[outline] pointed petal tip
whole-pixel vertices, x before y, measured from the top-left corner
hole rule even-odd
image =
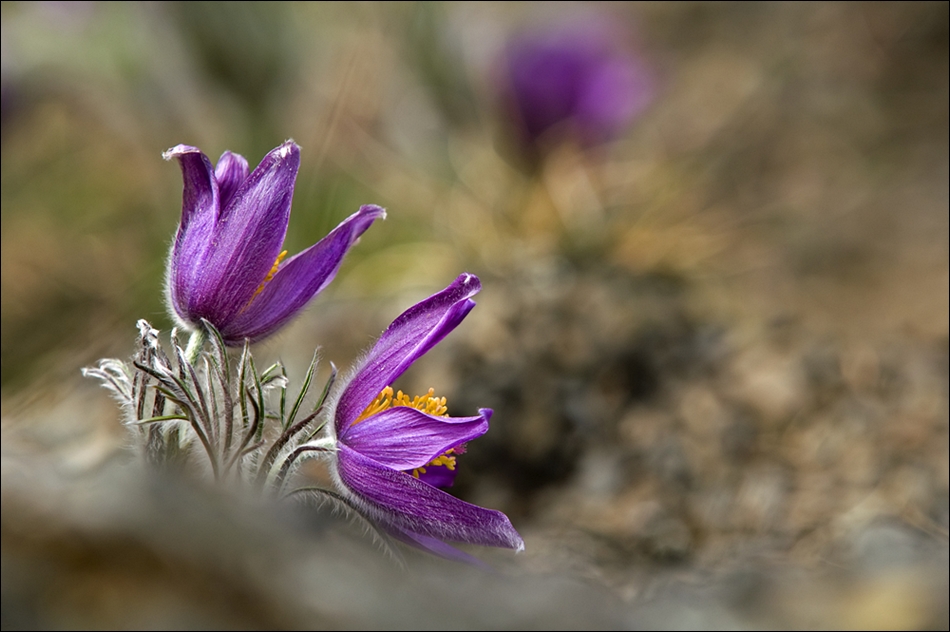
[[[221,167],[222,164],[228,165],[230,162],[238,165],[242,165],[246,168],[248,163],[244,156],[226,149],[221,155],[215,167]]]
[[[286,141],[272,151],[276,155],[278,159],[285,159],[292,155],[299,155],[300,151],[300,146],[292,139],[287,139]]]
[[[479,279],[476,275],[469,273],[461,273],[454,283],[461,289],[463,289],[469,292],[468,297],[478,292],[481,288],[481,284]]]
[[[164,160],[168,161],[183,155],[195,153],[202,154],[201,150],[196,147],[180,144],[169,149],[162,153],[162,156]]]
[[[505,514],[498,512],[504,519],[504,525],[500,529],[504,534],[504,538],[508,541],[504,544],[495,545],[512,550],[517,554],[525,552],[525,544],[523,539]]]
[[[387,217],[386,209],[374,204],[368,204],[360,206],[358,213],[362,215],[372,215],[374,219],[380,219],[385,220]]]
[[[477,410],[486,422],[489,422],[493,414],[493,409],[487,408],[481,408]]]
[[[519,532],[515,529],[507,515],[501,512],[497,512],[503,519],[503,524],[498,528],[503,534],[503,538],[507,539],[507,543],[503,545],[498,545],[512,550],[516,553],[523,553],[525,549],[525,543]]]
[[[287,140],[282,144],[269,151],[260,162],[250,175],[252,176],[260,170],[264,172],[288,166],[292,168],[295,175],[300,163],[300,147],[292,140]]]

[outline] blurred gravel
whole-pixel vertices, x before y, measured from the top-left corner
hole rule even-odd
[[[461,475],[459,483],[468,497],[498,505],[538,526],[585,534],[606,559],[619,552],[641,562],[711,569],[738,559],[777,556],[786,564],[842,566],[859,574],[946,556],[948,524],[947,499],[948,436],[947,345],[908,340],[882,348],[848,348],[825,337],[817,339],[788,322],[774,322],[745,340],[729,330],[690,319],[682,301],[687,292],[664,279],[630,277],[611,271],[580,272],[563,268],[530,277],[489,282],[494,298],[482,301],[481,327],[456,338],[452,366],[463,388],[448,398],[465,410],[477,405],[494,407],[497,420],[487,437],[472,444],[466,458],[479,477]],[[626,590],[640,591],[641,577],[615,577]],[[545,332],[525,333],[526,323]]]
[[[4,3],[2,315],[3,393],[0,426],[0,627],[30,629],[69,628],[483,628],[572,629],[948,628],[950,497],[950,244],[948,4],[939,3],[609,5],[602,8],[631,27],[630,44],[656,72],[656,98],[624,139],[600,148],[545,147],[529,165],[518,160],[493,99],[493,54],[512,32],[550,17],[533,5],[286,5],[222,13],[215,5]],[[480,275],[484,288],[465,323],[410,370],[397,387],[416,393],[434,387],[456,415],[493,407],[491,430],[468,447],[453,494],[506,512],[526,539],[526,552],[472,550],[495,569],[487,572],[402,550],[388,556],[357,523],[310,508],[269,506],[191,481],[154,478],[131,460],[113,402],[77,368],[130,350],[135,318],[161,319],[162,259],[178,212],[178,173],[158,153],[179,141],[244,152],[252,161],[290,135],[305,147],[288,248],[310,244],[363,202],[381,203],[391,216],[364,238],[318,306],[254,353],[286,362],[294,379],[317,347],[343,369],[397,313],[465,270]]]

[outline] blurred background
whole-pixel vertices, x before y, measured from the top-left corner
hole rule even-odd
[[[451,616],[460,627],[948,627],[948,309],[950,278],[948,119],[948,7],[947,3],[756,4],[128,3],[4,2],[2,6],[2,260],[3,627],[305,627],[442,625]],[[160,153],[180,142],[198,146],[214,160],[224,149],[242,153],[252,165],[288,137],[303,147],[286,249],[305,249],[365,202],[383,205],[390,215],[366,233],[332,285],[284,332],[257,347],[258,358],[283,361],[298,378],[318,345],[326,360],[346,368],[402,310],[468,270],[483,279],[476,311],[396,385],[410,393],[434,387],[456,415],[493,407],[492,430],[469,447],[453,494],[506,512],[527,541],[524,555],[478,551],[502,572],[492,577],[412,555],[406,572],[381,563],[360,531],[319,517],[272,517],[219,500],[213,490],[180,489],[135,473],[118,415],[106,393],[78,373],[102,356],[130,356],[138,317],[169,330],[163,303],[164,259],[181,211],[181,172]]]

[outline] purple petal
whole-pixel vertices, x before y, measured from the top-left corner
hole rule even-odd
[[[338,434],[350,425],[387,385],[391,384],[415,361],[440,341],[462,321],[475,304],[470,298],[480,290],[480,283],[476,275],[462,274],[448,287],[410,308],[397,318],[382,335],[341,395],[335,415]]]
[[[522,550],[525,544],[504,513],[464,502],[409,475],[384,466],[341,443],[338,447],[338,472],[343,483],[371,513],[374,518],[389,528],[443,541],[452,541]]]
[[[646,106],[652,98],[652,83],[644,64],[629,50],[629,35],[623,27],[623,21],[609,15],[578,11],[549,26],[516,35],[507,46],[508,82],[504,87],[516,123],[522,126],[529,140],[535,141],[550,129],[562,127],[561,133],[572,131],[579,134],[581,142],[593,144],[615,138]]]
[[[233,194],[228,205],[221,210],[213,238],[203,265],[201,283],[190,304],[192,315],[206,318],[223,332],[229,329],[228,325],[247,305],[273,265],[280,251],[286,232],[295,180],[299,164],[299,148],[291,140],[266,155],[259,165]]]
[[[226,150],[220,158],[215,168],[215,176],[218,182],[221,208],[226,207],[239,187],[248,176],[249,170],[248,163],[244,157]]]
[[[586,60],[579,56],[574,51],[543,44],[537,49],[535,42],[528,42],[514,49],[510,56],[510,69],[516,110],[530,137],[537,137],[549,127],[570,117],[577,98],[578,78],[583,76]]]
[[[196,147],[180,144],[162,153],[164,160],[178,159],[182,172],[184,184],[183,191],[182,217],[180,224],[180,230],[186,230],[195,215],[211,211],[216,218],[218,211],[218,190],[213,168],[208,158]]]
[[[592,69],[587,78],[581,95],[577,104],[577,114],[578,122],[585,127],[584,131],[588,136],[588,140],[596,142],[618,135],[628,123],[648,105],[652,98],[652,83],[647,70],[639,60],[631,56],[620,56],[604,61],[598,68]]]
[[[322,240],[285,262],[260,294],[253,298],[249,306],[235,317],[231,323],[222,330],[226,342],[233,344],[242,344],[245,337],[253,341],[264,337],[282,326],[333,280],[348,250],[376,219],[385,217],[385,210],[375,205],[365,205],[344,221]]]
[[[491,568],[480,560],[460,550],[437,539],[419,534],[393,529],[390,532],[394,537],[408,544],[416,546],[440,557],[455,561],[468,563],[482,568],[487,570]]]
[[[164,152],[163,157],[167,160],[177,158],[181,167],[183,179],[182,216],[172,248],[167,274],[167,283],[172,306],[183,321],[195,323],[191,309],[203,266],[209,243],[213,236],[220,209],[218,186],[211,163],[205,155],[195,147],[179,145]]]
[[[481,436],[487,432],[491,409],[482,409],[479,416],[458,418],[432,416],[411,407],[399,406],[388,409],[345,429],[338,439],[351,448],[380,463],[396,470],[409,470],[423,466],[449,449]]]

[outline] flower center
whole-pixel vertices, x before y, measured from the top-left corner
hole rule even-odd
[[[454,471],[456,467],[456,454],[460,454],[465,451],[460,448],[453,448],[448,450],[431,461],[425,466],[413,469],[412,476],[418,479],[421,475],[426,473],[426,468],[432,466],[445,466],[449,471]]]
[[[426,394],[411,398],[400,390],[395,395],[391,386],[387,386],[381,392],[366,408],[353,423],[354,425],[368,418],[392,407],[403,406],[411,407],[433,416],[447,416],[446,397],[435,397],[434,389],[430,388]],[[464,451],[460,446],[456,448],[451,448],[422,467],[416,468],[412,471],[412,475],[416,478],[426,473],[426,467],[433,466],[443,466],[454,472],[456,465],[456,455]]]
[[[273,279],[281,263],[288,253],[288,250],[283,250],[277,257],[272,267],[254,293],[245,308],[250,305],[259,294],[263,291],[266,284]]]
[[[429,389],[426,395],[415,397],[411,399],[400,390],[395,395],[391,386],[386,386],[374,400],[359,416],[353,423],[354,425],[372,416],[390,408],[400,406],[412,407],[425,413],[436,416],[447,416],[446,398],[435,396],[433,387]]]

